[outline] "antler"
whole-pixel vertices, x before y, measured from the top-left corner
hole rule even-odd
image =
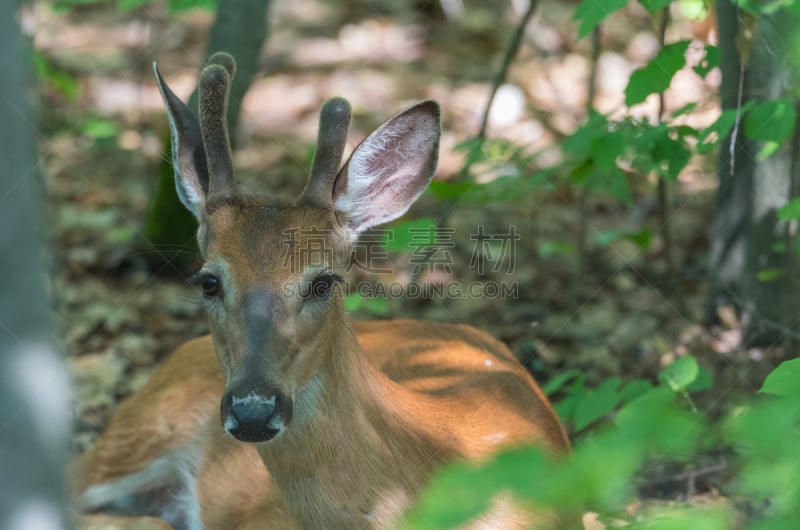
[[[334,180],[339,170],[346,141],[351,117],[351,108],[349,102],[345,99],[336,97],[326,101],[321,110],[317,147],[308,183],[303,193],[304,197],[310,202],[321,207],[329,208],[333,205],[332,194]]]
[[[200,127],[206,152],[209,175],[209,195],[228,192],[236,187],[227,124],[227,105],[231,79],[235,72],[235,61],[231,55],[220,52],[211,56],[206,67],[201,71],[199,86],[199,101]]]

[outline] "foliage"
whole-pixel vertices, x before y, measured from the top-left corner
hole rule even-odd
[[[755,105],[749,110],[744,124],[746,133],[750,138],[766,143],[758,155],[759,159],[763,159],[774,153],[784,143],[793,136],[797,115],[795,108],[795,102],[790,98],[766,100]]]
[[[406,528],[455,527],[484,511],[495,494],[511,491],[518,500],[567,512],[593,510],[604,519],[624,520],[633,528],[695,529],[706,530],[730,528],[735,517],[731,505],[696,505],[677,503],[670,507],[651,510],[634,518],[625,509],[634,498],[636,483],[648,461],[655,459],[686,463],[704,447],[704,440],[723,439],[731,460],[740,471],[730,493],[753,503],[746,525],[748,529],[796,528],[800,521],[800,462],[795,455],[800,436],[800,391],[796,381],[800,380],[800,361],[786,361],[768,376],[760,392],[771,396],[737,406],[719,422],[708,422],[681,398],[681,394],[709,388],[695,359],[683,356],[662,371],[658,386],[638,379],[625,384],[617,377],[607,379],[591,390],[583,384],[583,374],[573,370],[553,379],[545,388],[548,393],[562,396],[555,406],[578,430],[593,422],[595,427],[579,438],[571,455],[555,460],[536,447],[512,448],[479,465],[456,463],[442,470],[431,482],[416,507],[405,522]]]
[[[56,0],[54,7],[60,10],[67,10],[82,6],[114,2],[122,11],[127,11],[141,7],[152,3],[156,0]],[[217,0],[168,0],[169,11],[173,13],[178,13],[197,8],[201,9],[212,10],[216,8]]]
[[[649,62],[632,73],[624,90],[626,111],[622,117],[612,117],[590,110],[586,122],[559,143],[563,161],[551,167],[536,168],[540,153],[531,153],[522,146],[507,142],[483,138],[465,142],[458,147],[467,154],[466,166],[495,176],[489,183],[481,185],[463,182],[433,184],[431,192],[441,199],[480,202],[513,200],[528,196],[537,189],[548,189],[563,183],[597,193],[611,195],[626,205],[633,204],[636,190],[649,186],[642,178],[651,175],[674,182],[695,156],[706,156],[718,149],[735,128],[749,139],[762,143],[758,158],[762,160],[774,154],[794,137],[797,118],[797,95],[794,91],[777,98],[745,100],[738,108],[726,110],[707,128],[694,128],[683,118],[697,108],[697,101],[653,122],[632,117],[631,109],[652,97],[664,95],[678,71],[688,67],[698,76],[705,77],[720,65],[719,48],[704,44],[702,57],[689,65],[686,57],[698,45],[687,39],[664,44]],[[600,2],[585,0],[576,8],[574,18],[579,22],[578,35],[581,39],[598,27],[615,12],[628,5],[629,1]],[[777,13],[780,9],[795,10],[800,3],[793,0],[766,2],[758,0],[738,0],[736,4],[753,16]],[[597,245],[606,245],[620,238],[627,238],[644,247],[650,245],[652,232],[645,227],[633,234],[622,229],[607,232],[598,236]],[[709,6],[705,0],[679,0],[680,10],[689,17],[700,18],[708,14]],[[571,256],[576,245],[563,241],[544,242],[539,254]],[[638,0],[639,4],[656,17],[672,3],[667,0]],[[800,218],[800,206],[788,205],[779,215],[781,220]],[[782,276],[782,271],[761,271],[759,279],[768,280]]]
[[[734,408],[717,421],[703,416],[695,406],[693,394],[715,390],[710,371],[687,355],[663,369],[657,383],[642,379],[627,381],[615,376],[589,387],[586,372],[571,370],[557,376],[544,387],[562,421],[576,437],[573,453],[563,459],[552,459],[535,447],[512,448],[481,464],[460,462],[446,467],[431,482],[404,524],[406,528],[455,527],[485,511],[495,495],[512,493],[521,502],[565,512],[587,510],[599,512],[602,521],[618,520],[631,528],[716,530],[735,527],[751,530],[800,528],[800,462],[795,452],[800,438],[800,360],[784,362],[767,377],[758,395]],[[720,64],[719,49],[705,44],[703,59],[688,65],[688,52],[697,44],[684,40],[665,44],[648,63],[632,73],[625,88],[626,113],[605,116],[591,109],[585,122],[560,143],[562,159],[555,167],[535,168],[539,154],[507,142],[481,138],[459,146],[467,155],[467,166],[496,176],[488,184],[438,183],[430,191],[443,200],[511,200],[529,195],[526,191],[564,184],[610,195],[627,205],[634,199],[633,180],[648,175],[674,182],[694,156],[707,156],[719,148],[734,129],[761,145],[759,160],[771,156],[796,135],[797,95],[795,90],[773,99],[750,98],[735,109],[725,111],[706,129],[689,126],[683,117],[696,109],[696,102],[653,122],[632,117],[631,108],[667,90],[677,72],[690,66],[696,75],[705,77]],[[733,504],[695,505],[675,501],[672,506],[648,509],[634,517],[627,511],[650,461],[673,462],[689,469],[699,455],[708,455],[713,442],[714,452],[722,451],[735,478],[722,493],[733,500]],[[588,35],[608,17],[628,4],[626,0],[602,2],[583,0],[575,10],[579,39]],[[796,0],[737,0],[737,4],[750,15],[759,16],[800,8]],[[601,233],[596,243],[603,245],[625,237],[644,247],[650,244],[651,230],[632,232],[620,229]],[[680,11],[692,18],[703,18],[710,8],[705,0],[681,0]],[[540,247],[540,255],[572,255],[573,245],[560,241],[546,241]],[[777,212],[780,221],[800,220],[800,199],[794,199]],[[653,16],[670,7],[670,0],[638,0]],[[783,270],[764,270],[757,277],[765,282],[782,276]]]
[[[41,82],[44,89],[58,94],[66,100],[71,103],[75,102],[79,95],[79,87],[77,81],[68,73],[60,69],[49,59],[43,53],[35,52],[33,55],[34,66],[37,77]]]

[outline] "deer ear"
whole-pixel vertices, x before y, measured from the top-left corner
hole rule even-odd
[[[368,228],[388,222],[402,215],[427,187],[436,169],[440,132],[440,113],[438,103],[428,100],[416,104],[389,119],[363,141],[355,150],[336,178],[333,191],[334,209],[346,215],[348,229],[353,237]]]
[[[177,193],[183,205],[199,220],[205,202],[208,189],[208,173],[206,155],[199,123],[195,115],[172,91],[163,79],[155,63],[153,63],[153,68],[158,87],[166,108],[171,134],[171,147]]]

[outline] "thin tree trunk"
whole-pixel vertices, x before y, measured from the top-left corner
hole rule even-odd
[[[43,215],[40,206],[41,182],[39,176],[34,138],[36,121],[29,109],[34,100],[29,97],[31,80],[28,67],[31,63],[29,43],[24,42],[18,27],[19,1],[0,0],[0,63],[4,66],[0,80],[0,142],[4,169],[0,172],[0,275],[2,286],[0,301],[0,477],[0,529],[33,528],[45,530],[60,530],[68,527],[64,511],[63,470],[67,456],[71,420],[69,386],[58,350],[54,347],[51,332],[50,298],[44,287],[46,279],[42,240]]]
[[[784,249],[786,237],[797,237],[787,233],[791,226],[777,221],[777,210],[791,198],[793,171],[797,171],[799,153],[796,140],[788,142],[776,154],[764,160],[757,159],[761,144],[744,138],[742,125],[733,129],[737,137],[727,139],[721,148],[716,212],[712,227],[712,245],[710,259],[711,284],[708,307],[712,320],[717,307],[728,304],[737,307],[742,317],[743,342],[747,345],[773,345],[796,335],[792,330],[800,314],[800,299],[797,295],[797,255]],[[736,108],[750,99],[758,101],[785,96],[797,82],[792,35],[800,18],[784,11],[754,20],[726,0],[718,0],[717,7],[723,80],[721,88],[723,109]],[[780,269],[781,275],[769,281],[758,279],[759,272]],[[746,40],[741,37],[752,31],[754,37]]]

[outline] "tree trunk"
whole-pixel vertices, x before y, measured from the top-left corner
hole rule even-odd
[[[69,387],[60,356],[51,339],[50,298],[44,287],[46,275],[43,256],[42,233],[43,216],[40,207],[40,182],[34,138],[36,120],[29,111],[31,78],[27,67],[31,64],[29,43],[23,41],[18,25],[19,1],[0,0],[0,62],[3,66],[3,74],[0,78],[0,146],[4,168],[0,172],[0,275],[3,291],[0,300],[0,471],[0,528],[32,528],[54,530],[67,528],[64,506],[63,468],[66,462],[71,421]]]
[[[796,334],[791,331],[800,317],[800,299],[797,295],[797,254],[792,251],[791,224],[777,221],[777,210],[796,194],[800,153],[795,137],[769,158],[758,161],[757,155],[763,144],[745,138],[742,124],[738,128],[731,157],[731,137],[722,142],[719,170],[719,186],[715,216],[712,227],[712,242],[709,262],[711,277],[709,296],[709,316],[714,319],[718,307],[731,304],[740,311],[744,345],[772,345],[782,342],[792,349]],[[723,77],[721,92],[723,109],[733,109],[749,100],[761,101],[786,95],[797,83],[795,64],[792,60],[795,30],[799,17],[783,11],[754,20],[726,0],[716,2],[720,37],[721,66]],[[781,274],[769,280],[757,278],[760,272],[781,270]],[[750,39],[741,39],[749,30],[754,32]]]
[[[235,136],[243,98],[257,69],[261,49],[267,35],[268,10],[271,0],[219,0],[217,15],[210,32],[209,42],[200,69],[212,53],[219,51],[226,51],[232,54],[237,62],[237,71],[231,87],[227,116],[233,144]],[[165,153],[159,169],[159,178],[143,230],[149,265],[155,271],[184,271],[197,260],[198,253],[195,239],[197,223],[193,216],[181,205],[176,192],[171,161],[169,136],[167,135],[162,143]],[[196,88],[189,101],[190,108],[197,109],[198,94]]]

